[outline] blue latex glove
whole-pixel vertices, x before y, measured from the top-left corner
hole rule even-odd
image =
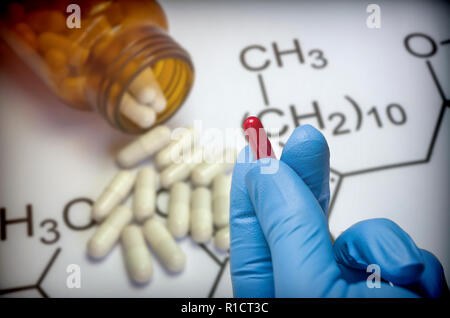
[[[417,297],[421,296],[436,297],[448,292],[441,264],[432,254],[417,247],[407,233],[394,223],[386,219],[373,219],[357,223],[342,234],[333,245],[330,238],[327,219],[329,198],[329,150],[325,139],[321,133],[310,125],[297,127],[285,146],[280,161],[267,158],[255,161],[249,147],[242,149],[234,169],[231,192],[230,221],[231,240],[230,259],[233,288],[235,297]],[[371,272],[365,272],[369,264],[379,264],[381,277],[380,288],[369,288],[366,282]]]

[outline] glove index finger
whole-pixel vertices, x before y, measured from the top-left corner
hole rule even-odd
[[[329,181],[329,175],[330,171],[329,164],[329,157],[330,157],[328,145],[323,135],[317,129],[310,125],[303,125],[296,128],[285,145],[282,153],[281,160],[290,166],[304,181],[316,198],[322,208],[323,212],[328,216],[328,207],[330,198]]]

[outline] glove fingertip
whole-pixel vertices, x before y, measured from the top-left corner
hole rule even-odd
[[[309,147],[308,151],[312,151],[313,153],[322,154],[328,157],[329,155],[329,148],[326,139],[320,131],[314,127],[308,124],[302,125],[296,128],[289,139],[286,143],[283,150],[282,158],[289,159],[286,157],[290,157],[291,152],[298,153],[296,152],[301,151],[304,146]],[[300,144],[303,147],[299,147]]]

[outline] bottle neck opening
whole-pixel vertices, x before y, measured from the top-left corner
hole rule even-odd
[[[132,82],[141,72],[150,67],[159,86],[167,102],[165,110],[157,114],[155,125],[167,120],[178,110],[188,96],[194,80],[194,68],[188,53],[163,30],[156,26],[142,25],[130,29],[115,36],[115,41],[109,46],[105,47],[103,52],[91,62],[91,81],[88,85],[88,98],[92,106],[113,126],[127,133],[140,133],[145,130],[135,124],[125,117],[121,111],[123,95],[127,92]]]

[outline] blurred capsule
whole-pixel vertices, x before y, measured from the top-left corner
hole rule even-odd
[[[184,158],[179,158],[180,162],[178,163],[174,163],[167,167],[161,172],[160,176],[161,186],[167,189],[173,184],[178,181],[182,181],[188,178],[192,170],[202,161],[203,153],[203,148],[198,149],[194,150],[188,155]]]
[[[189,230],[190,208],[190,187],[187,183],[183,182],[175,182],[170,189],[170,195],[168,211],[168,228],[169,230],[175,238],[181,238],[186,236]]]
[[[152,69],[149,67],[147,67],[137,75],[137,77],[130,83],[129,89],[132,95],[142,104],[146,104],[150,106],[158,113],[164,111],[166,106],[166,101],[163,92],[162,92],[158,82],[154,76]]]
[[[194,168],[191,174],[191,180],[194,185],[199,186],[207,186],[211,183],[215,176],[219,174],[227,171],[233,168],[237,154],[235,149],[227,149],[217,158],[212,158],[218,161],[207,162],[203,162]]]
[[[133,280],[139,283],[144,283],[150,280],[153,273],[153,269],[151,257],[142,232],[140,227],[136,225],[127,225],[122,232],[121,239],[124,250],[124,255],[127,268]]]
[[[183,151],[189,149],[193,144],[195,140],[196,133],[193,128],[183,128],[181,132],[177,135],[177,139],[171,141],[169,145],[160,151],[155,158],[155,162],[158,169],[162,169],[172,164],[175,160],[179,159]]]
[[[155,123],[156,119],[156,115],[155,111],[151,108],[145,105],[138,103],[129,93],[125,92],[123,95],[120,108],[120,112],[125,116],[131,121],[140,127],[145,129],[151,127]]]
[[[175,240],[166,227],[162,222],[154,218],[151,218],[144,223],[143,230],[144,235],[152,249],[167,269],[173,272],[179,272],[184,269],[186,262],[186,258],[184,254],[177,244]]]
[[[94,234],[91,238],[88,243],[88,254],[92,257],[98,259],[103,257],[111,250],[114,245],[118,240],[123,229],[132,219],[132,211],[128,207],[122,206],[118,206],[105,220],[97,229]]]
[[[222,251],[226,251],[229,250],[230,244],[230,231],[229,226],[226,226],[217,231],[214,237],[214,244],[216,248]]]
[[[211,193],[209,189],[204,187],[198,187],[193,191],[191,199],[191,209],[190,230],[190,234],[193,240],[198,243],[206,243],[211,239],[213,231],[213,223],[211,207]]]
[[[231,179],[231,175],[220,174],[214,178],[213,183],[212,199],[213,205],[213,216],[214,224],[216,227],[220,228],[229,224],[229,215],[230,199]]]
[[[135,180],[135,175],[133,172],[126,170],[122,170],[117,173],[94,204],[92,212],[93,212],[93,219],[98,222],[101,222],[111,211],[114,208],[123,201],[130,192],[133,187]]]
[[[139,170],[137,174],[136,181],[134,189],[133,204],[133,208],[135,219],[139,222],[143,221],[154,214],[155,209],[156,193],[158,181],[158,176],[153,168],[146,167]]]
[[[161,125],[154,128],[142,135],[132,142],[126,146],[118,153],[117,158],[118,163],[123,167],[127,168],[135,165],[141,161],[151,156],[168,144],[170,140],[171,131],[167,126]]]

